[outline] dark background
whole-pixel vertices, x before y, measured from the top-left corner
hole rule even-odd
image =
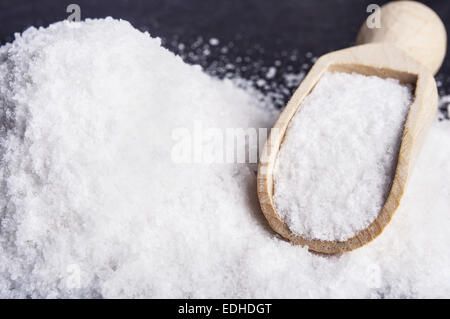
[[[66,1],[52,0],[32,1],[0,0],[0,43],[13,41],[15,32],[20,32],[30,26],[46,26],[51,23],[68,18],[66,7],[71,3],[77,3],[81,8],[81,19],[110,16],[127,20],[136,27],[162,39],[164,46],[181,55],[188,62],[202,65],[209,73],[224,76],[223,72],[217,71],[219,67],[231,62],[239,67],[232,71],[241,77],[251,79],[261,77],[274,62],[278,61],[278,73],[262,91],[283,90],[282,76],[283,72],[296,72],[311,65],[311,55],[316,56],[352,45],[360,26],[368,15],[366,8],[371,3],[382,5],[388,1],[362,0],[225,0],[220,1],[206,0],[75,0]],[[435,10],[446,25],[448,34],[450,25],[450,1],[446,0],[421,1]],[[441,82],[440,91],[441,95],[450,93],[450,64],[447,58],[436,78]],[[212,47],[208,56],[201,55],[205,44],[211,38],[220,39],[220,46]],[[281,106],[293,90],[289,87],[280,101]],[[226,53],[219,51],[224,45],[228,46]],[[448,118],[446,111],[443,116]]]

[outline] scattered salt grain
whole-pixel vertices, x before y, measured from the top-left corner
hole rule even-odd
[[[270,67],[268,70],[267,74],[266,72],[266,77],[267,79],[271,79],[275,77],[277,70],[275,67]]]
[[[374,242],[352,253],[337,257],[325,257],[312,254],[303,248],[293,246],[273,234],[262,216],[256,196],[254,167],[245,164],[207,165],[174,164],[170,157],[173,129],[201,123],[206,127],[270,127],[275,119],[272,110],[260,107],[254,91],[238,89],[232,82],[213,79],[161,47],[159,40],[137,31],[127,22],[108,19],[83,21],[76,30],[67,22],[57,23],[45,29],[28,29],[12,43],[0,48],[0,152],[1,156],[0,175],[2,186],[0,190],[0,297],[151,297],[173,298],[230,297],[264,298],[333,297],[450,297],[450,253],[448,249],[450,221],[450,147],[450,122],[435,123],[427,139],[399,211],[386,231]]]
[[[215,46],[219,45],[219,40],[216,38],[212,38],[209,40],[209,44],[213,46]]]
[[[261,87],[265,85],[266,83],[267,82],[263,79],[258,79],[256,83],[257,85],[257,86]]]
[[[290,88],[297,88],[303,79],[305,75],[305,72],[301,71],[303,72],[295,73],[289,73],[283,74],[283,77],[287,87]]]
[[[352,237],[359,231],[367,227],[378,215],[389,193],[394,174],[404,123],[411,99],[410,90],[393,79],[384,79],[355,74],[337,73],[327,73],[321,79],[311,94],[307,97],[290,123],[276,162],[274,174],[274,201],[277,211],[292,231],[309,239],[334,240],[342,241]]]

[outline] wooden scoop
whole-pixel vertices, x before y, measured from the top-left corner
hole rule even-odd
[[[286,107],[275,124],[267,141],[259,163],[257,182],[258,196],[262,210],[271,227],[278,233],[295,244],[308,246],[310,250],[327,254],[334,254],[353,250],[366,244],[378,236],[390,221],[399,205],[416,158],[419,152],[428,128],[433,121],[437,109],[438,95],[433,75],[439,68],[444,58],[446,49],[446,33],[444,25],[436,13],[423,4],[412,1],[397,1],[386,4],[368,18],[368,22],[363,24],[357,38],[357,46],[324,55],[317,61],[289,101]],[[397,79],[402,83],[411,84],[414,88],[414,98],[406,120],[394,178],[388,197],[377,218],[365,229],[360,231],[353,237],[343,241],[308,240],[292,232],[276,212],[273,201],[273,167],[289,123],[305,98],[312,90],[323,74],[327,72],[336,72],[357,73],[365,75],[373,75],[384,78],[388,77]],[[375,19],[377,13],[381,19],[381,28],[369,28],[369,19]]]

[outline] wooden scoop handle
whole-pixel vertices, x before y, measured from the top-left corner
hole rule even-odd
[[[403,50],[414,59],[424,65],[433,74],[437,73],[444,59],[446,48],[447,36],[444,24],[436,13],[424,4],[414,1],[395,1],[383,5],[379,10],[375,10],[361,27],[356,40],[357,45],[378,42],[386,42],[391,43]]]

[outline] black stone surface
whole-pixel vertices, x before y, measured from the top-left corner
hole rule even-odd
[[[66,8],[71,2],[80,5],[82,19],[109,16],[129,20],[136,28],[149,31],[152,35],[161,37],[165,46],[178,53],[180,42],[187,45],[183,56],[187,62],[200,64],[207,69],[218,64],[233,61],[240,64],[240,75],[246,79],[265,71],[265,67],[272,65],[278,59],[281,65],[273,81],[281,81],[282,72],[299,70],[306,60],[305,55],[309,51],[315,56],[352,45],[359,28],[367,16],[366,7],[371,3],[383,4],[388,1],[360,0],[226,0],[219,1],[207,0],[82,0],[44,0],[38,1],[0,0],[0,43],[11,42],[15,32],[20,32],[30,26],[46,26],[51,23],[67,18]],[[218,38],[222,44],[233,43],[226,55],[212,49],[209,56],[198,59],[198,53],[189,58],[189,50],[193,50],[192,45],[198,41],[198,37],[205,39]],[[450,21],[450,1],[446,0],[421,1],[434,9],[445,23],[449,33]],[[436,78],[442,83],[440,90],[441,94],[450,93],[450,64],[447,58]],[[294,61],[289,58],[292,53],[300,57]]]

